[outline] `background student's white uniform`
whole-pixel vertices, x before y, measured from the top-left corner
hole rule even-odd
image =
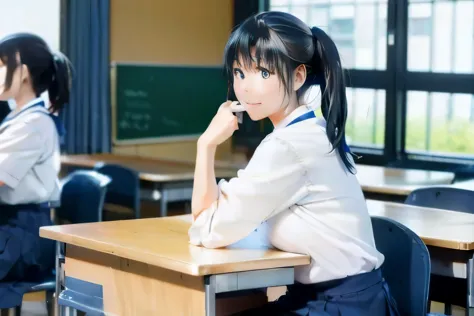
[[[298,282],[308,284],[343,278],[377,269],[382,265],[384,258],[375,248],[371,223],[364,197],[356,176],[347,171],[336,151],[332,151],[324,126],[319,125],[316,118],[306,120],[287,126],[293,120],[310,110],[305,106],[300,106],[275,127],[274,131],[260,144],[245,170],[240,170],[237,178],[219,182],[219,198],[211,207],[200,214],[190,229],[189,233],[192,244],[213,248],[231,245],[251,234],[257,227],[266,228],[260,225],[266,221],[268,237],[272,245],[284,251],[307,254],[311,256],[311,265],[295,268],[295,278]]]
[[[48,111],[44,106],[44,101],[39,98],[30,102],[17,113],[10,113],[0,126],[0,181],[5,183],[0,188],[0,308],[7,308],[20,305],[25,291],[46,275],[50,275],[54,264],[54,242],[39,237],[39,228],[43,226],[52,225],[50,217],[50,208],[43,202],[54,202],[59,200],[60,196],[58,177],[60,166],[59,139],[57,128]]]
[[[49,112],[44,106],[44,102],[40,97],[28,103],[19,113],[10,113],[0,127],[0,179],[7,185],[0,187],[0,204],[16,204],[39,203],[59,200],[60,189],[57,175],[60,169],[59,139],[55,124],[49,116]]]

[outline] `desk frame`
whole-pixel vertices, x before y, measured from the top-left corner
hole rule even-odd
[[[205,316],[216,316],[216,295],[221,293],[246,290],[289,285],[294,283],[294,267],[284,267],[282,268],[276,268],[217,274],[203,276],[203,285],[205,296]],[[63,242],[57,242],[57,247],[56,266],[59,272],[56,275],[56,293],[59,293],[55,302],[55,307],[56,315],[62,316],[74,314],[76,313],[70,309],[79,306],[84,306],[84,311],[94,315],[107,315],[106,311],[98,309],[93,306],[87,306],[83,305],[68,294],[68,290],[64,286],[66,281],[73,278],[67,277],[67,272],[61,267],[64,262],[64,256],[60,253],[64,246]],[[90,297],[90,293],[87,293],[87,287],[84,287],[84,292],[79,292],[75,290],[79,296],[86,297]],[[66,252],[66,262],[68,257]],[[115,255],[108,254],[110,257]]]
[[[465,299],[466,316],[474,316],[474,250],[449,249],[431,246],[427,246],[430,252],[431,266],[431,274],[466,280],[466,301]]]

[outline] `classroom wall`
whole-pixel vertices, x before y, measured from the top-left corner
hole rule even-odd
[[[177,0],[173,1],[161,0],[112,0],[110,11],[111,16],[110,33],[111,61],[203,65],[221,65],[224,47],[227,40],[233,24],[233,0]],[[126,146],[113,146],[113,153],[138,155],[150,157],[177,159],[188,158],[194,160],[196,149],[196,141],[184,141],[182,142]],[[220,147],[217,155],[217,159],[224,159],[231,153],[230,141]]]

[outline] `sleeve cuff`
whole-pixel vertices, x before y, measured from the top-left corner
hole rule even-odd
[[[7,172],[4,171],[0,169],[0,181],[4,183],[9,187],[13,189],[19,184],[19,180],[17,179]]]
[[[189,237],[190,239],[190,243],[197,246],[201,246],[203,237],[209,234],[212,217],[217,207],[218,201],[215,201],[210,207],[202,212],[193,222],[188,232]]]

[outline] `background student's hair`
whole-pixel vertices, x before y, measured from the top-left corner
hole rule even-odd
[[[69,101],[70,90],[71,86],[71,76],[72,66],[69,60],[61,53],[57,52],[53,53],[43,39],[36,35],[28,33],[17,33],[8,36],[0,40],[0,58],[7,67],[7,72],[5,84],[6,91],[11,88],[14,72],[17,67],[22,65],[26,65],[29,71],[33,88],[38,98],[43,92],[48,91],[49,97],[51,103],[50,112],[56,112],[62,109],[65,103]]]
[[[256,61],[258,66],[263,62],[269,71],[278,74],[287,93],[291,93],[293,87],[291,77],[294,70],[303,63],[307,69],[307,77],[305,83],[297,92],[300,101],[310,87],[316,84],[320,85],[321,93],[321,109],[326,122],[327,136],[334,149],[338,151],[343,163],[350,171],[355,172],[349,157],[350,153],[345,152],[345,126],[347,115],[347,102],[343,71],[338,51],[335,44],[324,31],[316,27],[310,28],[303,22],[291,14],[280,12],[263,12],[249,18],[234,30],[226,46],[224,60],[228,78],[229,91],[233,87],[233,63],[243,61],[245,67],[251,67],[253,58],[251,54],[251,48],[256,47]]]
[[[0,124],[10,112],[11,111],[10,109],[7,101],[0,101]]]

